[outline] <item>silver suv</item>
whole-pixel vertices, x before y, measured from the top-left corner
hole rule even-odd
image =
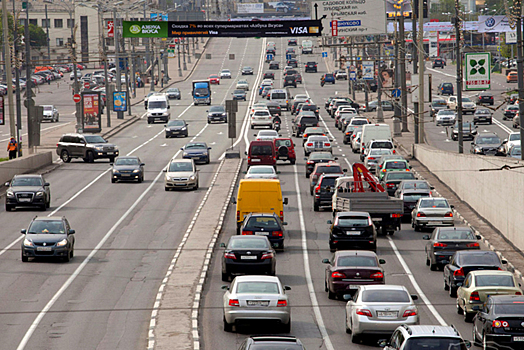
[[[412,326],[402,325],[395,330],[389,341],[379,341],[379,345],[387,350],[430,349],[443,349],[466,350],[471,347],[471,342],[467,340],[463,340],[459,332],[453,325],[449,326],[417,325]]]
[[[195,190],[199,188],[199,183],[198,170],[197,170],[193,159],[172,159],[164,170],[165,174],[165,190],[168,191],[175,188],[191,188]]]

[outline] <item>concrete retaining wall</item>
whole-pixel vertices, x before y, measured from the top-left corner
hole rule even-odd
[[[479,169],[495,169],[507,165],[513,166],[518,164],[517,160],[507,158],[453,153],[437,150],[425,145],[415,145],[414,156],[442,181],[448,185],[458,196],[462,200],[466,202],[476,211],[487,220],[518,248],[524,251],[524,236],[521,231],[524,226],[524,167],[510,170],[490,171],[479,171]]]
[[[0,162],[0,184],[3,184],[7,181],[11,180],[13,176],[17,174],[30,173],[35,171],[41,168],[52,164],[52,151],[34,154],[21,158],[19,158],[3,162]]]

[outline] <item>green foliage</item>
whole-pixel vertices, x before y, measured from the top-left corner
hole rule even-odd
[[[29,24],[30,45],[33,47],[40,47],[47,46],[47,36],[45,32],[41,27],[33,25],[34,24]]]

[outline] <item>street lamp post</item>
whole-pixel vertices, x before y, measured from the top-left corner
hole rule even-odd
[[[51,60],[50,53],[50,42],[49,33],[50,21],[48,17],[48,9],[47,4],[45,4],[45,8],[46,26],[46,33],[47,51],[47,55],[48,63],[49,65]],[[49,83],[51,82],[49,81],[48,81]]]

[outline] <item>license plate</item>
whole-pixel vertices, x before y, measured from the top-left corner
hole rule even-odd
[[[52,247],[37,247],[37,251],[51,251],[52,249]]]
[[[377,316],[380,317],[397,317],[398,313],[395,311],[377,311]]]
[[[382,219],[380,218],[372,218],[372,221],[382,221]]]
[[[514,342],[523,342],[524,340],[524,336],[514,336],[513,339]]]
[[[354,290],[358,289],[359,286],[357,285],[350,285],[349,284],[348,289]]]
[[[437,224],[442,224],[442,221],[431,221],[428,223],[436,225]]]
[[[267,306],[269,305],[269,301],[256,301],[248,300],[247,303],[248,306]]]
[[[257,256],[241,256],[241,260],[256,260],[257,258]]]
[[[131,174],[121,174],[122,177],[127,177],[131,176]]]
[[[346,234],[349,235],[360,235],[361,233],[361,231],[346,231]]]
[[[262,160],[258,159],[253,159],[250,161],[255,162],[259,162]]]
[[[19,202],[31,202],[31,198],[19,198]]]
[[[268,236],[269,234],[269,232],[255,232],[255,235],[259,235]]]
[[[184,186],[187,184],[183,183],[176,183],[175,186]]]
[[[280,156],[280,159],[288,159],[288,157],[286,156]]]
[[[107,152],[108,155],[112,155],[115,153],[113,152]]]

